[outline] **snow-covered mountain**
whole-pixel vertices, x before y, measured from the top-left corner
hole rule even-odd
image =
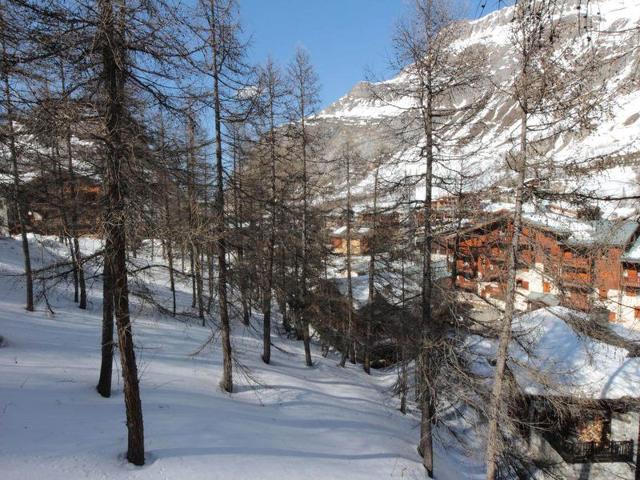
[[[638,190],[638,165],[640,161],[640,21],[640,6],[632,0],[601,0],[589,4],[588,18],[584,18],[585,10],[576,10],[576,2],[567,1],[562,13],[561,30],[556,46],[557,52],[567,52],[572,45],[576,56],[569,61],[577,61],[596,50],[607,60],[600,63],[596,77],[603,81],[602,99],[605,111],[594,129],[588,131],[574,129],[556,136],[547,146],[545,156],[553,161],[556,171],[551,176],[564,187],[579,188],[586,192],[613,195],[629,194]],[[485,105],[468,123],[474,127],[456,127],[451,138],[471,136],[471,141],[441,153],[459,162],[457,169],[463,169],[469,176],[478,175],[468,189],[508,184],[511,173],[505,162],[507,152],[514,147],[520,126],[514,98],[508,92],[516,76],[517,58],[512,41],[513,7],[507,7],[477,20],[459,22],[452,46],[459,48],[475,46],[484,50],[486,72],[495,86],[489,89]],[[366,196],[372,185],[372,160],[382,151],[386,151],[387,160],[383,169],[383,176],[396,179],[405,174],[419,173],[423,167],[417,163],[421,138],[416,138],[413,145],[398,141],[397,132],[412,114],[413,98],[399,94],[412,78],[405,70],[393,79],[377,83],[360,82],[346,95],[313,117],[312,122],[324,136],[326,145],[323,151],[329,161],[338,159],[347,142],[360,152],[364,164],[356,175],[354,193]],[[340,187],[345,176],[337,166],[330,170],[331,183]],[[588,165],[576,172],[565,171],[569,162],[591,159]],[[439,176],[446,177],[448,168],[439,165]],[[443,189],[436,195],[447,195]],[[415,196],[421,197],[419,187]]]

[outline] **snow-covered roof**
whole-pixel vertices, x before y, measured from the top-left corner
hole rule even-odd
[[[633,244],[629,249],[621,258],[622,261],[634,263],[640,263],[640,236]]]
[[[351,233],[354,237],[368,234],[370,230],[368,227],[353,227]],[[340,226],[332,231],[331,234],[333,236],[341,236],[346,235],[347,230],[347,226]]]
[[[571,321],[591,321],[586,314],[561,307],[551,307],[530,312],[519,317],[514,323],[514,336],[518,341],[514,341],[510,350],[511,356],[514,360],[509,366],[524,393],[535,395],[557,395],[596,399],[620,399],[626,397],[640,397],[640,357],[630,357],[626,349],[610,345],[579,333],[570,326]]]
[[[523,219],[526,223],[564,235],[564,241],[570,244],[581,245],[608,245],[624,247],[630,242],[639,225],[636,220],[611,220],[607,219],[593,220],[582,219],[555,211],[550,208],[544,208],[528,204],[523,207]],[[500,213],[512,212],[514,204],[504,203],[494,203],[486,209],[491,212]]]
[[[548,306],[555,306],[559,305],[560,301],[557,295],[552,294],[548,293],[536,292],[530,292],[527,297],[529,301],[542,303]]]

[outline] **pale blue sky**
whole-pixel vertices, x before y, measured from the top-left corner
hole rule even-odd
[[[320,78],[322,89],[321,95],[322,105],[326,106],[348,92],[350,88],[370,71],[378,78],[392,75],[388,68],[393,31],[398,20],[407,10],[409,0],[239,0],[242,21],[245,31],[253,37],[250,59],[253,63],[262,62],[270,54],[278,64],[287,64],[298,45],[304,46],[309,52]],[[499,0],[467,0],[469,16],[473,17],[479,14],[479,5],[486,4],[485,13],[497,7]]]

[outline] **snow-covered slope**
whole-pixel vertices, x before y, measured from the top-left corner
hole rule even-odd
[[[581,55],[591,55],[593,44],[605,59],[594,78],[605,79],[601,98],[606,110],[594,131],[587,131],[574,128],[557,136],[546,148],[545,155],[554,162],[556,171],[547,172],[557,185],[553,188],[579,187],[586,193],[596,193],[614,196],[638,191],[637,169],[640,162],[640,51],[640,9],[635,1],[624,0],[601,0],[590,3],[587,30],[584,18],[578,18],[575,2],[565,1],[560,38],[556,44],[557,50],[574,57],[566,60],[579,62]],[[456,38],[452,43],[455,48],[472,47],[483,48],[486,53],[485,70],[497,87],[489,90],[486,106],[467,122],[474,125],[470,143],[438,153],[446,159],[467,157],[458,163],[450,162],[446,168],[436,167],[439,178],[447,177],[451,170],[462,169],[467,176],[479,175],[467,188],[471,189],[507,183],[510,175],[505,159],[507,153],[515,144],[520,126],[514,99],[508,92],[515,77],[516,56],[511,37],[513,7],[508,7],[474,21],[460,22],[456,31]],[[404,71],[391,80],[375,83],[360,82],[346,95],[311,119],[326,136],[327,146],[324,151],[328,158],[337,157],[347,141],[358,148],[365,159],[372,160],[380,149],[388,151],[389,160],[383,173],[387,178],[420,172],[423,167],[415,164],[420,146],[420,138],[416,138],[413,145],[397,141],[398,126],[407,124],[415,100],[401,93],[412,80],[410,73]],[[584,161],[599,156],[598,168],[607,163],[605,173],[594,173],[585,167],[565,178],[567,162]],[[354,192],[364,195],[372,189],[371,166],[363,168]],[[457,128],[450,132],[453,139],[471,134],[467,127]],[[331,182],[339,185],[344,181],[342,173]],[[464,94],[455,101],[465,103]],[[435,195],[445,195],[441,189]]]
[[[232,342],[239,362],[235,370],[236,394],[223,394],[216,385],[222,373],[220,347],[216,341],[197,354],[210,337],[212,330],[167,318],[134,301],[134,335],[139,361],[148,464],[140,468],[132,467],[121,457],[126,447],[124,408],[117,364],[114,373],[114,396],[103,400],[94,390],[98,375],[101,310],[99,281],[93,279],[88,311],[79,310],[70,300],[70,292],[62,287],[49,292],[48,297],[55,314],[48,314],[41,303],[33,313],[24,312],[22,280],[6,274],[21,272],[20,242],[7,238],[0,241],[0,332],[5,342],[0,351],[0,478],[7,480],[46,478],[51,480],[98,479],[331,479],[422,478],[424,474],[415,447],[418,438],[417,417],[401,415],[390,390],[395,372],[375,372],[370,378],[357,367],[338,368],[336,357],[323,358],[314,348],[314,369],[304,368],[301,344],[274,336],[273,364],[266,366],[260,360],[261,333],[236,325]],[[466,458],[453,447],[439,445],[437,449],[437,470],[440,479],[482,478],[481,458]],[[56,241],[32,241],[33,257],[39,265],[65,251]],[[166,289],[167,278],[154,276],[148,285],[160,294]],[[183,308],[191,302],[187,286],[178,298]],[[95,242],[84,240],[85,249],[96,249]],[[254,329],[260,329],[259,318],[254,318]]]

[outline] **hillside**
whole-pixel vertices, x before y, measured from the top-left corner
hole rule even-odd
[[[397,373],[393,370],[366,376],[359,367],[337,368],[337,356],[322,357],[314,347],[312,371],[303,366],[302,344],[273,334],[274,350],[271,366],[260,362],[260,317],[253,317],[253,329],[235,328],[232,341],[237,357],[236,394],[222,394],[217,385],[222,370],[220,349],[217,340],[201,349],[211,337],[212,329],[164,317],[138,302],[133,309],[135,340],[139,362],[147,447],[147,465],[141,468],[130,467],[122,457],[127,444],[119,367],[114,368],[114,396],[105,400],[94,391],[98,373],[101,320],[100,282],[93,279],[88,311],[79,310],[70,300],[70,292],[63,287],[49,291],[48,299],[55,314],[48,313],[42,303],[33,314],[23,311],[23,289],[21,279],[6,275],[21,271],[20,243],[12,239],[0,239],[0,334],[5,339],[0,351],[0,476],[6,480],[33,478],[64,479],[237,479],[422,478],[421,463],[415,449],[418,433],[416,416],[400,414],[390,389]],[[461,479],[461,471],[482,473],[477,462],[466,458],[455,448],[437,447],[439,479]],[[52,240],[31,238],[34,257],[48,262],[61,254],[63,246]],[[152,275],[145,285],[162,295],[167,278]],[[190,299],[186,286],[180,298],[185,309]],[[96,248],[95,241],[83,240],[85,250]]]
[[[637,167],[640,161],[640,84],[637,29],[640,24],[640,10],[631,2],[623,0],[603,0],[590,3],[588,23],[577,17],[574,2],[565,3],[557,52],[566,52],[570,46],[578,57],[570,59],[578,63],[582,55],[590,55],[593,44],[603,58],[596,75],[604,84],[600,94],[605,112],[593,131],[572,130],[556,137],[543,152],[555,165],[554,180],[558,183],[554,188],[573,189],[579,187],[582,192],[609,195],[631,194],[638,191]],[[516,75],[516,55],[511,38],[512,7],[507,7],[476,20],[460,22],[456,28],[453,49],[481,47],[486,53],[486,72],[495,86],[488,90],[486,106],[467,121],[474,129],[471,142],[441,153],[443,157],[462,158],[460,167],[470,176],[478,177],[467,189],[471,190],[509,184],[510,173],[506,167],[505,156],[516,140],[520,126],[519,117],[515,114],[515,101],[508,93],[510,85]],[[412,146],[398,140],[397,131],[414,112],[415,100],[401,94],[404,85],[412,81],[411,74],[400,72],[395,78],[380,82],[361,82],[343,97],[311,119],[327,141],[326,156],[330,159],[337,159],[346,143],[352,143],[369,162],[380,149],[387,150],[389,159],[383,171],[386,178],[391,179],[407,174],[418,174],[423,167],[417,163],[420,138]],[[363,168],[354,191],[364,196],[372,185],[371,166]],[[577,160],[598,166],[598,171],[587,166],[570,177],[565,170],[566,163]],[[451,144],[470,133],[465,126],[450,130]],[[441,165],[435,167],[438,176],[445,179],[449,173]],[[461,106],[470,100],[463,92],[455,101]],[[340,185],[342,178],[330,175],[329,182]],[[579,25],[583,25],[584,33],[579,35]],[[441,189],[436,195],[447,195]]]

